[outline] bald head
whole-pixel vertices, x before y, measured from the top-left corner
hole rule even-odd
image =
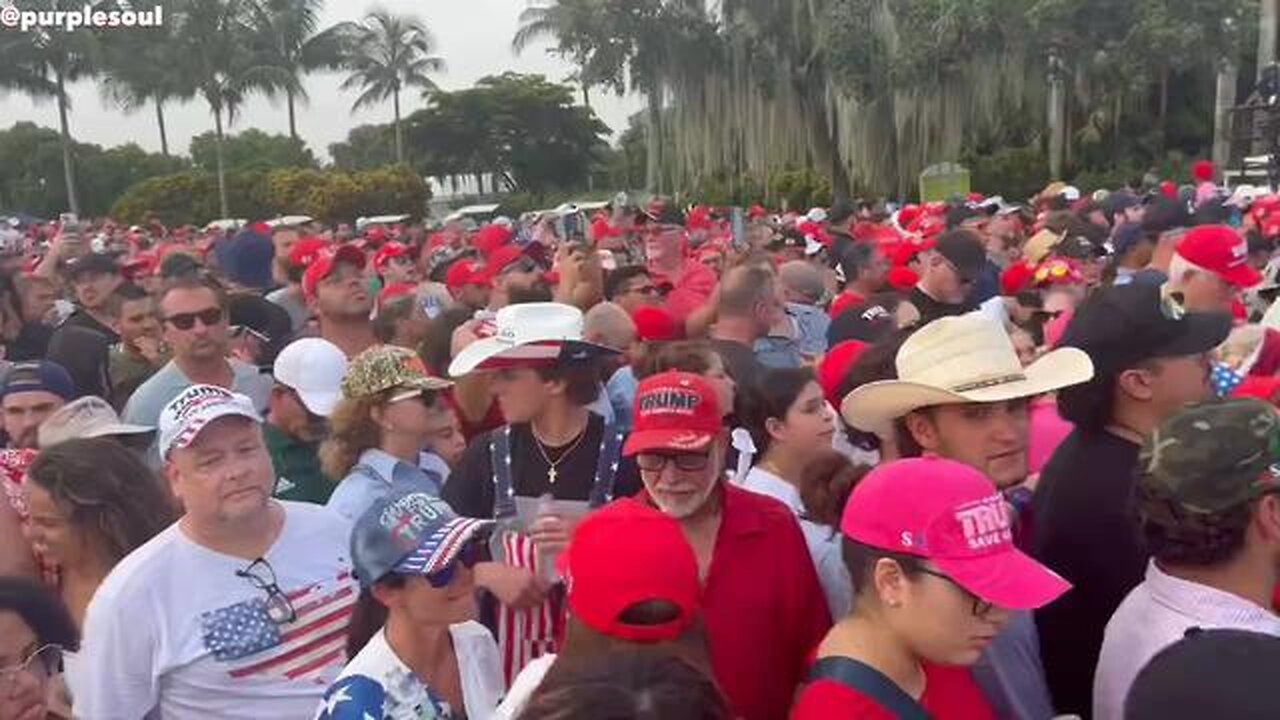
[[[788,301],[809,304],[815,304],[820,300],[824,292],[823,278],[817,267],[805,261],[797,260],[784,263],[779,269],[779,281]]]
[[[617,304],[605,301],[594,306],[585,314],[583,334],[586,341],[618,349],[625,350],[635,341],[637,329],[629,314]]]

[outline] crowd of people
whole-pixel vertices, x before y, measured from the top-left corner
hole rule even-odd
[[[1204,162],[1189,185],[1150,181],[1090,195],[1058,182],[1021,204],[977,194],[915,205],[861,201],[796,212],[617,200],[590,217],[573,206],[514,219],[328,226],[301,217],[226,229],[63,221],[0,227],[0,419],[0,720],[173,718],[803,720],[862,718],[1165,720],[1280,717],[1264,671],[1280,648],[1280,195],[1247,186],[1226,190]]]

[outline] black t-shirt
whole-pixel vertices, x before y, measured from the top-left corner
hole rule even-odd
[[[1074,584],[1071,592],[1035,613],[1045,674],[1057,713],[1091,714],[1093,679],[1106,624],[1127,593],[1143,579],[1148,555],[1141,542],[1134,499],[1139,446],[1107,431],[1087,432],[1076,428],[1062,443],[1043,470],[1033,501],[1035,517],[1032,555]]]
[[[16,338],[5,345],[5,359],[15,362],[30,360],[39,360],[46,356],[54,329],[45,323],[24,323]]]
[[[107,344],[111,345],[120,342],[121,338],[115,330],[99,321],[83,309],[77,309],[66,319],[60,327],[71,326],[82,327],[99,333],[107,337]]]
[[[907,294],[907,301],[917,309],[920,315],[919,326],[923,325],[943,317],[961,315],[973,311],[977,307],[967,302],[954,304],[944,303],[933,298],[916,286]]]
[[[601,417],[591,414],[583,439],[575,447],[572,442],[563,447],[546,449],[547,455],[557,463],[557,482],[552,486],[548,481],[549,464],[540,451],[528,424],[511,425],[512,482],[517,497],[538,497],[549,492],[558,500],[588,501],[595,478],[604,422]],[[442,496],[459,515],[480,518],[493,518],[495,501],[491,457],[491,437],[500,429],[474,437],[443,489]],[[641,485],[638,470],[633,459],[622,457],[619,461],[613,487],[613,497],[631,496],[638,492]],[[568,450],[570,455],[561,463],[560,456]]]

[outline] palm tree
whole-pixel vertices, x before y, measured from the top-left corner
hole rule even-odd
[[[159,27],[111,33],[105,35],[102,95],[127,113],[134,112],[149,104],[154,104],[162,154],[169,156],[169,149],[164,111],[166,102],[188,100],[195,94],[194,85],[178,71],[183,67],[180,55],[186,51],[178,41],[173,23]],[[170,0],[163,3],[167,15],[172,18],[177,4]]]
[[[265,62],[286,71],[290,81],[283,88],[288,108],[290,136],[298,141],[295,106],[298,101],[306,102],[307,96],[301,81],[303,75],[317,70],[341,68],[345,54],[343,26],[334,26],[317,33],[318,17],[324,5],[324,0],[259,0],[251,5],[251,24],[254,30],[255,40]]]
[[[72,138],[69,126],[70,101],[66,86],[82,78],[96,74],[99,50],[94,34],[84,30],[70,31],[53,28],[33,30],[26,33],[6,32],[0,42],[0,84],[20,89],[36,99],[53,97],[58,107],[65,182],[69,211],[79,214],[79,202],[76,187]],[[24,4],[24,8],[43,11],[80,10],[85,4],[76,0],[34,0]]]
[[[176,32],[183,65],[179,72],[189,78],[198,94],[209,104],[215,124],[217,178],[219,190],[220,208],[224,218],[230,215],[227,193],[223,152],[225,122],[227,126],[234,122],[237,112],[247,96],[254,91],[269,94],[283,89],[291,82],[286,71],[265,63],[250,45],[250,0],[188,0],[182,7]]]
[[[431,54],[436,46],[433,37],[420,20],[411,16],[397,16],[381,8],[375,8],[368,13],[362,23],[345,23],[338,32],[346,34],[352,51],[345,62],[351,73],[341,86],[342,90],[361,89],[362,93],[353,104],[352,111],[392,98],[394,109],[394,132],[397,163],[404,162],[401,122],[400,92],[409,87],[421,88],[426,95],[438,88],[427,74],[443,71],[445,64],[442,59]]]

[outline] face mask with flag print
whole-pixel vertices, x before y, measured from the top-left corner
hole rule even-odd
[[[1244,375],[1225,363],[1215,362],[1212,367],[1210,380],[1217,397],[1227,397],[1244,381]]]

